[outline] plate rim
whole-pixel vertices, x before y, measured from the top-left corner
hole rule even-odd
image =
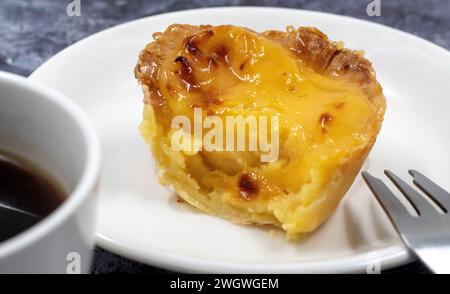
[[[170,251],[147,245],[148,250],[143,254],[141,250],[128,246],[119,240],[115,240],[99,232],[98,225],[96,236],[97,244],[104,249],[136,261],[170,270],[195,273],[205,273],[209,272],[220,273],[339,273],[362,273],[367,267],[367,254],[352,255],[344,258],[337,258],[327,262],[324,267],[324,261],[317,261],[305,262],[301,261],[289,262],[235,262],[205,259],[171,252]],[[381,24],[349,16],[317,11],[290,8],[251,6],[235,6],[231,7],[208,7],[168,12],[139,18],[110,27],[83,38],[63,49],[48,59],[31,73],[28,78],[38,80],[38,75],[49,64],[74,47],[83,45],[102,34],[141,22],[174,16],[185,14],[189,15],[198,11],[209,12],[214,12],[226,10],[239,12],[243,10],[255,12],[272,11],[296,13],[338,18],[349,21],[361,22],[378,29],[388,30],[392,33],[406,37],[447,55],[450,61],[450,51],[430,41],[406,32]],[[414,256],[401,244],[394,244],[385,248],[373,251],[379,255],[383,270],[402,265],[415,260]]]
[[[272,262],[237,262],[209,260],[196,257],[178,254],[152,246],[146,245],[150,249],[143,257],[138,249],[125,247],[120,241],[116,241],[101,234],[97,234],[97,239],[98,245],[104,249],[128,258],[135,261],[177,272],[199,274],[214,273],[218,274],[222,273],[237,274],[301,274],[348,274],[363,273],[367,270],[370,260],[366,254],[359,254],[344,258],[337,258],[326,262],[327,267],[323,266],[324,261],[300,262],[282,262],[278,263]],[[408,263],[417,260],[400,243],[386,248],[375,251],[375,259],[380,265],[382,270],[388,269]]]
[[[428,40],[412,34],[386,25],[373,22],[370,21],[349,16],[319,11],[301,9],[269,6],[220,6],[216,7],[206,7],[160,13],[132,20],[101,30],[91,35],[86,36],[64,48],[49,58],[36,68],[27,78],[34,78],[48,63],[52,62],[73,47],[79,46],[95,38],[100,34],[106,34],[113,30],[132,25],[139,22],[154,18],[161,18],[178,14],[188,14],[197,11],[231,10],[257,10],[261,11],[266,10],[275,10],[287,12],[297,12],[314,15],[319,15],[339,18],[351,21],[362,22],[367,25],[389,30],[393,33],[402,35],[406,37],[414,39],[417,42],[421,42],[449,56],[446,57],[450,58],[450,51]]]

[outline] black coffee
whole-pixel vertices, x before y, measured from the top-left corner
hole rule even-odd
[[[65,200],[65,194],[59,185],[43,171],[27,161],[2,151],[0,151],[0,242],[1,242],[19,233],[34,225],[57,208]]]

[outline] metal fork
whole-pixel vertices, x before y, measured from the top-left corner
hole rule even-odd
[[[417,217],[410,214],[407,209],[382,181],[366,172],[362,172],[362,176],[372,192],[384,210],[405,244],[430,270],[436,273],[450,273],[450,194],[442,188],[419,172],[415,170],[408,170],[409,174],[413,177],[413,182],[424,194],[423,196],[399,177],[389,170],[385,170],[384,173],[390,179],[416,211]],[[437,210],[425,197],[426,197],[436,204],[440,211]]]

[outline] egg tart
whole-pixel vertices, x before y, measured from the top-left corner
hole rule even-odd
[[[143,119],[140,129],[142,136],[149,145],[157,164],[161,184],[172,186],[181,198],[191,205],[207,213],[241,224],[267,224],[279,226],[291,236],[314,230],[331,215],[351,185],[373,145],[380,130],[385,110],[385,99],[371,64],[360,51],[345,49],[341,43],[330,41],[327,36],[316,28],[306,27],[288,27],[285,31],[271,30],[259,33],[247,28],[228,25],[215,26],[175,24],[153,35],[154,40],[141,51],[135,71],[135,75],[144,92]],[[194,112],[199,110],[203,118],[213,116],[223,121],[229,116],[254,117],[277,117],[277,160],[261,161],[261,150],[243,150],[199,148],[190,151],[173,149],[173,119],[182,115],[195,121]]]

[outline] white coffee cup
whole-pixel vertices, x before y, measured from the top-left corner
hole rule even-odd
[[[70,100],[57,92],[16,75],[0,72],[0,150],[8,151],[31,161],[51,174],[66,190],[68,197],[57,209],[38,223],[25,231],[0,243],[0,273],[87,273],[90,267],[95,241],[96,190],[98,185],[100,164],[100,150],[99,143],[95,130],[83,112]]]

